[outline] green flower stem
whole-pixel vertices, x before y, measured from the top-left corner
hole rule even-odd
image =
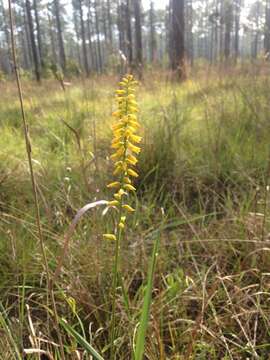
[[[110,360],[114,360],[115,358],[115,348],[114,344],[115,336],[115,331],[116,309],[116,298],[117,282],[119,274],[120,252],[122,233],[122,229],[118,226],[122,215],[122,211],[120,207],[119,217],[119,221],[117,223],[117,230],[115,246],[115,252],[113,270],[113,275],[112,296],[112,316],[110,333]]]

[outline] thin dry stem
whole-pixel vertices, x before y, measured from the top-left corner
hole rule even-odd
[[[37,189],[33,166],[31,151],[31,144],[28,131],[28,126],[27,122],[24,108],[24,104],[21,85],[17,62],[16,49],[15,39],[14,32],[14,23],[11,0],[8,0],[9,15],[11,36],[11,42],[13,62],[19,99],[20,103],[21,114],[23,125],[24,135],[29,168],[35,209],[36,221],[38,232],[38,236],[41,249],[43,264],[44,265],[46,274],[48,291],[50,290],[50,275],[48,263],[44,241],[42,231],[39,204],[38,200]],[[49,294],[51,298],[53,304],[53,308],[55,320],[55,326],[58,334],[58,338],[60,345],[60,349],[62,358],[64,359],[64,349],[62,341],[58,324],[58,318],[53,290],[52,288]]]

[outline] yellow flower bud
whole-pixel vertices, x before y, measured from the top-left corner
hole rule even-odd
[[[117,175],[121,173],[122,171],[123,173],[123,167],[121,166],[117,166],[113,173],[115,175]]]
[[[115,181],[117,182],[113,182],[107,185],[107,188],[116,188],[120,187],[121,183],[120,185],[120,182],[119,182]]]
[[[115,194],[114,195],[115,199],[120,200],[121,200],[121,197],[127,193],[123,190],[125,189],[121,189]]]
[[[134,209],[130,206],[131,205],[125,204],[121,206],[123,207],[122,208],[128,211],[129,212],[133,212],[136,210]]]
[[[125,184],[124,187],[126,190],[135,191],[136,191],[136,189],[133,185],[129,184]]]
[[[115,130],[113,131],[117,130],[122,129],[123,125],[122,122],[117,123],[112,125],[112,130]]]
[[[138,177],[139,176],[138,173],[137,173],[132,169],[128,169],[127,172],[130,176],[134,177]]]
[[[116,241],[116,236],[113,234],[103,234],[103,237],[108,240],[111,240]]]
[[[112,113],[112,116],[117,117],[119,117],[121,115],[120,111],[116,111]]]
[[[124,223],[120,222],[118,225],[120,229],[124,229],[125,225]]]
[[[136,143],[140,143],[142,138],[142,137],[132,134],[131,133],[130,138],[131,140]]]
[[[140,152],[140,148],[136,146],[129,142],[128,144],[128,148],[131,149],[129,150],[137,154],[141,153]]]
[[[125,183],[130,184],[131,184],[131,179],[130,181],[129,177],[124,177],[123,180]]]
[[[138,112],[138,108],[135,106],[129,106],[129,111],[131,112],[135,112],[133,113]]]
[[[132,165],[136,165],[136,164],[138,161],[135,156],[131,155],[133,154],[128,154],[127,157],[127,162]]]
[[[139,123],[135,120],[130,120],[129,123],[132,127],[139,128],[140,127]]]
[[[125,94],[125,90],[116,90],[116,94],[123,95],[121,94]]]

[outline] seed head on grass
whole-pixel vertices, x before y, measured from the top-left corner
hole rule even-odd
[[[137,84],[132,75],[126,75],[119,84],[119,88],[116,92],[116,101],[118,106],[117,110],[112,114],[116,119],[115,123],[112,125],[113,137],[111,145],[114,152],[111,156],[111,158],[114,163],[114,171],[113,173],[116,178],[113,182],[107,185],[108,188],[115,189],[114,199],[109,202],[109,205],[118,209],[121,215],[117,226],[122,229],[125,227],[126,216],[123,213],[134,212],[134,210],[127,202],[127,196],[129,192],[135,192],[136,189],[131,180],[139,176],[135,169],[137,162],[137,156],[140,152],[139,144],[142,138],[137,133],[138,129],[140,126],[137,118],[138,106],[135,97],[135,88]],[[115,239],[115,235],[111,234],[104,234],[104,237],[111,240]]]

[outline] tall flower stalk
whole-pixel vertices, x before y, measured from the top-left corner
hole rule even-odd
[[[125,227],[127,214],[135,211],[128,202],[128,197],[131,192],[137,191],[133,184],[133,179],[139,176],[134,167],[137,165],[137,156],[141,150],[138,146],[142,138],[136,134],[140,126],[137,118],[138,106],[135,97],[135,88],[137,84],[132,75],[126,75],[119,84],[119,88],[116,92],[116,100],[118,108],[113,114],[116,119],[115,123],[112,125],[113,135],[111,146],[114,152],[110,157],[114,163],[114,171],[115,181],[107,185],[108,188],[115,190],[113,198],[107,205],[114,208],[118,211],[117,220],[114,233],[108,234],[103,234],[104,238],[115,241],[115,249],[113,269],[112,300],[112,315],[110,337],[111,350],[110,359],[113,360],[115,357],[115,348],[114,344],[115,338],[116,290],[119,270],[121,243],[121,238]]]

